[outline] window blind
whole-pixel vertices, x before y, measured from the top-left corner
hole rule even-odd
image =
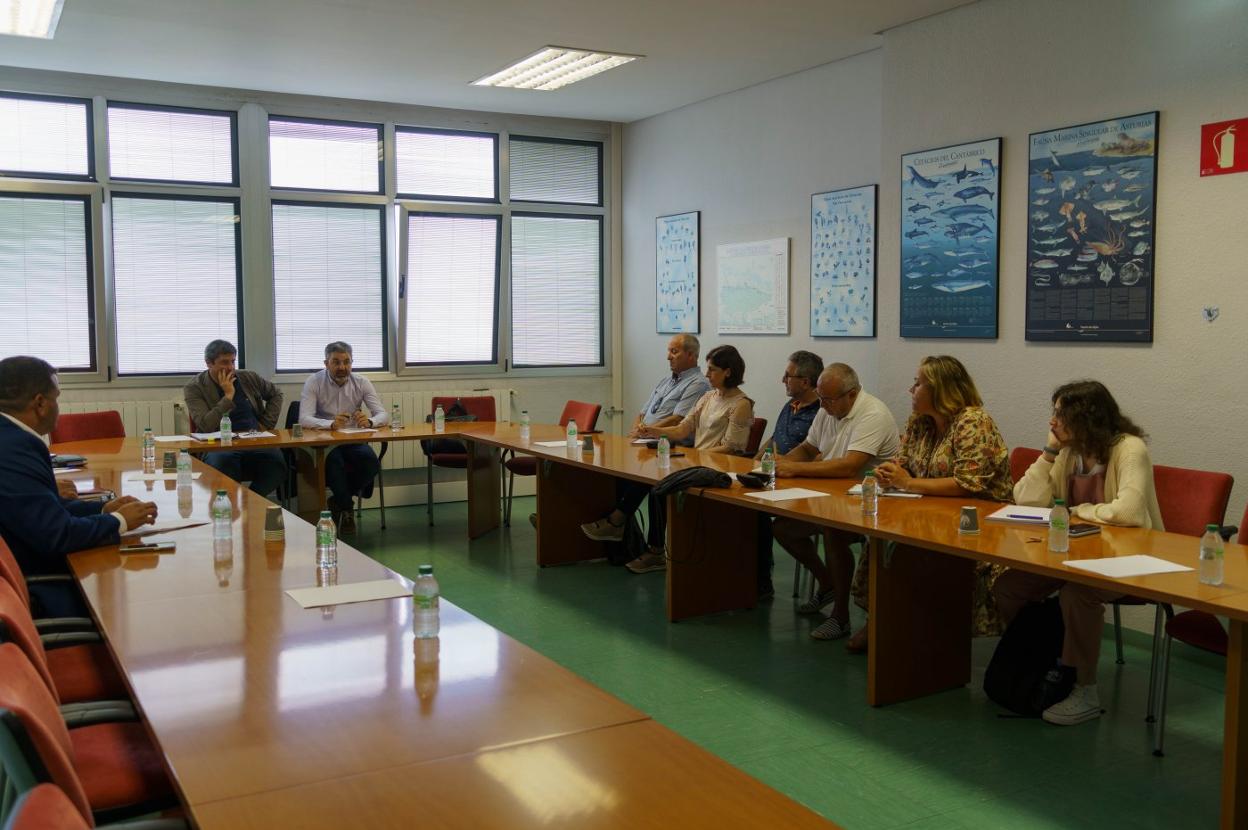
[[[447,214],[434,215],[413,213],[408,215],[408,234],[406,258],[406,343],[405,360],[407,364],[487,363],[496,361],[497,286],[499,263],[500,217]]]
[[[111,178],[118,179],[223,184],[235,184],[235,132],[233,115],[224,112],[171,109],[110,103],[108,107],[108,142]]]
[[[272,187],[377,193],[381,191],[380,162],[382,150],[381,128],[377,125],[309,122],[298,120],[271,118],[269,122],[270,176]]]
[[[92,174],[89,135],[89,102],[77,100],[42,99],[22,96],[0,95],[0,171],[35,176],[85,178]]]
[[[497,196],[497,136],[490,134],[442,132],[396,128],[396,189],[400,195],[435,197],[468,200],[495,200]]]
[[[63,370],[94,370],[91,276],[87,242],[89,238],[88,201],[86,197],[42,197],[0,195],[0,357],[27,355],[40,357]]]
[[[352,345],[356,371],[386,369],[385,336],[382,207],[273,202],[273,264],[275,309],[276,367],[278,371],[314,371],[323,367],[325,344],[339,339]]]
[[[521,201],[595,205],[601,204],[601,159],[602,145],[597,143],[562,141],[525,138],[512,138],[509,143],[510,197],[512,201]]]
[[[235,199],[160,198],[114,195],[112,202],[113,251],[116,317],[117,367],[118,375],[193,373],[204,369],[203,347],[217,337],[240,345],[238,205]]]
[[[515,214],[511,226],[512,338],[514,366],[600,365],[602,361],[602,313],[601,218],[522,215]]]

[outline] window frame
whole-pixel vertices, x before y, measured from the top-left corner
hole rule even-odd
[[[154,184],[181,187],[238,188],[241,180],[239,144],[238,110],[221,110],[181,106],[158,105],[108,99],[105,104],[104,115],[105,146],[109,167],[109,182],[117,182],[127,184]],[[127,109],[151,112],[165,112],[227,116],[230,122],[231,164],[231,180],[227,182],[215,182],[196,180],[145,178],[116,176],[112,171],[112,140],[111,125],[108,118],[109,110],[114,106],[123,109]]]
[[[524,205],[540,205],[544,204],[585,208],[603,208],[605,193],[604,172],[604,142],[592,140],[508,134],[509,176],[509,192],[511,187],[510,166],[510,144],[515,141],[525,141],[533,143],[591,146],[595,147],[597,152],[597,188],[598,198],[596,202],[577,202],[524,199],[509,196],[509,203]]]
[[[500,191],[501,168],[500,155],[500,132],[462,130],[401,125],[396,123],[394,127],[395,187],[394,199],[396,203],[404,201],[439,202],[451,202],[473,204],[501,204]],[[400,177],[398,155],[399,135],[405,133],[413,134],[454,135],[490,138],[492,142],[493,176],[493,195],[489,198],[418,193],[398,190]]]
[[[87,164],[87,174],[69,174],[41,171],[28,171],[0,169],[0,179],[31,179],[76,182],[97,182],[96,172],[94,99],[88,98],[5,91],[0,90],[0,98],[6,98],[57,103],[77,103],[85,106],[85,117]]]
[[[369,202],[344,202],[327,199],[292,199],[273,197],[269,200],[270,261],[268,271],[272,301],[272,322],[273,370],[274,376],[284,376],[313,373],[322,369],[323,365],[312,368],[278,369],[276,273],[276,254],[272,245],[273,208],[278,205],[310,207],[326,207],[377,210],[379,215],[379,226],[381,298],[381,323],[382,365],[378,367],[352,367],[352,372],[367,373],[390,373],[390,328],[388,270],[386,205]],[[346,191],[318,191],[313,193],[349,193]]]
[[[381,122],[355,121],[297,116],[285,116],[266,113],[265,128],[265,157],[267,177],[266,187],[272,192],[283,192],[321,194],[344,194],[377,196],[387,194],[385,155],[385,124]],[[271,125],[274,120],[293,123],[375,128],[377,133],[377,143],[382,149],[377,158],[378,174],[378,190],[339,190],[335,189],[294,187],[274,184],[272,178]]]

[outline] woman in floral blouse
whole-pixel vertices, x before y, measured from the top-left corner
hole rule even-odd
[[[877,467],[876,476],[884,486],[932,496],[965,497],[1010,501],[1013,487],[1005,442],[991,417],[982,409],[982,400],[972,379],[962,363],[951,356],[930,356],[922,359],[910,390],[913,411],[902,437],[899,457]],[[976,636],[999,634],[1001,628],[990,588],[1004,568],[984,563],[977,563],[973,627]],[[853,594],[858,605],[867,610],[869,569],[864,555],[855,574]],[[866,651],[867,627],[863,626],[848,640],[847,649],[857,652]]]

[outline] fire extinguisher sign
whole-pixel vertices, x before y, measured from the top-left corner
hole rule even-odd
[[[1201,125],[1200,177],[1248,171],[1248,118]]]

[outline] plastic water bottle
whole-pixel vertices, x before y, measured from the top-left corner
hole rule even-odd
[[[876,517],[878,513],[879,485],[873,469],[867,469],[861,486],[862,494],[862,507],[863,515],[869,517]]]
[[[413,587],[413,626],[414,634],[417,639],[425,639],[437,637],[439,633],[439,608],[440,588],[433,574],[433,566],[428,564],[419,566],[418,574]]]
[[[666,470],[670,468],[671,464],[671,457],[670,442],[666,436],[659,437],[657,448],[657,465],[660,470]]]
[[[1069,514],[1063,499],[1057,498],[1050,512],[1048,542],[1048,547],[1051,552],[1060,553],[1068,553],[1069,545]]]
[[[225,490],[219,489],[215,493],[210,509],[214,540],[232,539],[232,506]]]
[[[178,488],[190,487],[193,479],[192,477],[191,460],[189,454],[186,450],[180,450],[177,457],[176,470],[177,477],[176,482]]]
[[[145,427],[142,437],[142,464],[144,473],[155,473],[156,460],[155,441],[151,427]]]
[[[1199,553],[1199,581],[1203,584],[1217,586],[1223,584],[1224,574],[1224,543],[1219,530],[1219,526],[1215,524],[1207,524],[1205,533],[1201,539]]]
[[[316,563],[319,568],[337,567],[336,528],[329,510],[321,511],[316,528]]]
[[[570,419],[567,425],[567,450],[570,452],[575,452],[579,450],[578,443],[578,430],[577,425],[574,419]]]
[[[445,412],[442,406],[438,404],[434,414],[434,428],[436,433],[443,433],[445,430]]]
[[[221,443],[224,447],[232,445],[233,435],[232,426],[232,422],[228,414],[221,416],[219,428]]]
[[[775,490],[775,458],[773,445],[769,444],[765,449],[760,462],[761,473],[767,480],[766,488],[770,490]]]
[[[390,422],[390,428],[392,432],[397,432],[403,429],[400,405],[396,403],[392,407]]]
[[[520,440],[526,443],[531,440],[531,420],[527,410],[522,410],[520,420]]]

